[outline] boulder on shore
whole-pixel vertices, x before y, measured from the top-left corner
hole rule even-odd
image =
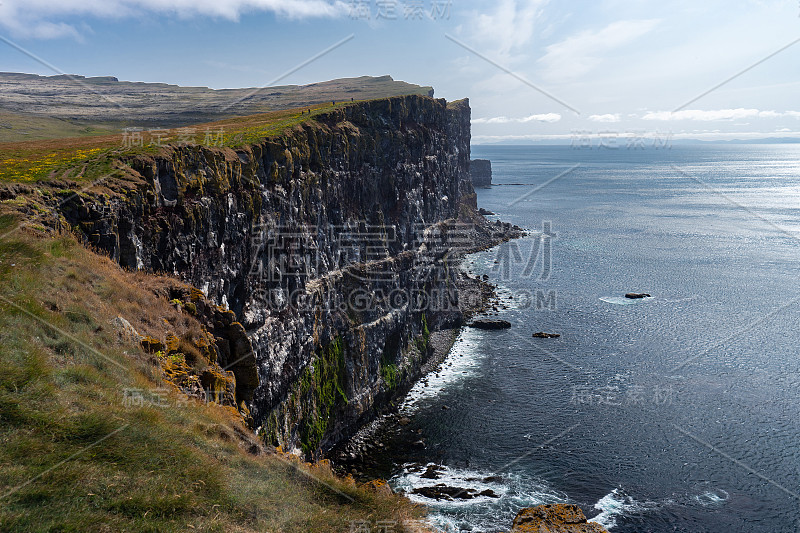
[[[651,295],[647,293],[626,293],[624,298],[635,299],[639,299],[647,297],[651,297]]]
[[[517,515],[512,526],[511,533],[609,533],[603,527],[596,523],[588,522],[582,510],[578,506],[567,504],[549,504],[521,510]]]
[[[559,338],[560,334],[555,333],[538,332],[534,333],[533,333],[532,337],[537,338]]]
[[[511,327],[511,323],[505,320],[493,319],[476,319],[471,322],[468,326],[475,328],[489,330],[493,330],[506,329]]]

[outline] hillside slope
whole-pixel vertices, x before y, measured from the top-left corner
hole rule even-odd
[[[141,334],[160,338],[203,329],[196,319],[166,298],[175,279],[122,271],[115,263],[82,247],[73,236],[19,227],[19,218],[3,214],[0,223],[0,413],[0,531],[147,531],[334,532],[349,531],[353,521],[396,523],[396,531],[406,530],[405,521],[421,513],[403,499],[333,477],[326,465],[306,466],[294,458],[269,452],[244,425],[237,410],[189,397],[166,379],[159,356],[145,354],[138,341],[114,324],[123,318]]]
[[[391,76],[346,78],[300,86],[294,85],[217,90],[204,87],[183,87],[169,84],[120,81],[113,77],[45,76],[17,73],[0,73],[0,142],[8,142],[85,135],[101,134],[107,130],[121,131],[124,127],[170,128],[214,121],[226,118],[316,105],[338,101],[365,100],[412,94],[432,96],[434,89],[394,80]]]

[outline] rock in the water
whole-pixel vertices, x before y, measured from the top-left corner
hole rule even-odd
[[[478,496],[482,496],[494,498],[500,497],[491,490],[487,489],[481,492],[474,489],[448,486],[441,483],[434,486],[420,487],[415,488],[411,493],[423,496],[430,499],[450,501],[461,500],[469,500]]]
[[[432,465],[427,468],[427,470],[419,477],[427,479],[439,479],[440,475],[439,469],[436,465]]]
[[[511,327],[511,323],[505,320],[493,319],[476,319],[471,322],[468,326],[475,328],[489,330],[493,330],[506,329]]]
[[[626,293],[624,298],[635,299],[639,299],[647,297],[651,297],[651,295],[647,293]]]
[[[472,183],[474,187],[490,188],[492,184],[492,174],[491,163],[489,160],[481,159],[470,160],[469,169]]]
[[[488,215],[495,215],[495,213],[491,211],[487,210],[483,208],[479,208],[478,213],[485,216]]]
[[[532,337],[537,338],[559,338],[560,334],[555,333],[537,332],[532,334]]]
[[[549,504],[521,510],[514,520],[511,533],[609,533],[598,524],[589,522],[579,507],[568,504]]]

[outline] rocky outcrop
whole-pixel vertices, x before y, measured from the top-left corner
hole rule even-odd
[[[474,328],[488,330],[494,330],[507,329],[511,327],[511,323],[505,320],[495,319],[477,319],[472,321],[469,325],[469,327]]]
[[[177,310],[198,320],[184,320],[184,331],[179,333],[169,332],[158,337],[140,335],[131,323],[120,315],[110,322],[125,340],[137,342],[144,352],[151,356],[151,361],[160,365],[167,381],[189,396],[202,400],[237,408],[245,420],[249,421],[249,410],[246,403],[253,399],[253,393],[258,384],[257,368],[252,347],[246,334],[233,313],[208,301],[200,291],[173,281],[170,285],[154,290],[156,294],[168,300]],[[159,322],[169,325],[170,321],[162,318]]]
[[[626,293],[624,296],[629,299],[638,299],[647,298],[651,297],[651,295],[647,293]]]
[[[474,187],[489,188],[492,184],[492,174],[491,161],[483,159],[473,159],[470,163],[470,171],[471,181]]]
[[[197,343],[201,352],[208,355],[209,360],[220,365],[226,373],[235,376],[235,404],[246,414],[249,410],[246,406],[253,400],[255,391],[259,385],[258,367],[253,346],[243,326],[232,311],[218,306],[211,302],[198,289],[183,287],[171,287],[169,296],[170,300],[205,325],[205,335],[210,341]],[[204,373],[202,377],[203,384],[213,378]],[[208,392],[209,386],[204,387]]]
[[[344,439],[417,379],[430,352],[430,332],[459,325],[462,320],[454,268],[458,255],[478,242],[483,247],[497,241],[497,237],[475,229],[481,225],[470,180],[470,111],[467,100],[449,103],[419,95],[356,103],[324,114],[283,133],[236,149],[168,145],[155,154],[130,157],[123,162],[128,176],[103,193],[74,195],[60,206],[64,221],[84,235],[85,239],[127,268],[169,273],[202,290],[204,296],[227,311],[218,317],[215,310],[205,317],[229,351],[220,355],[225,369],[236,373],[236,401],[243,401],[268,442],[315,456]],[[498,223],[490,228],[501,237],[513,228]]]
[[[511,533],[609,533],[598,524],[589,522],[579,507],[567,504],[550,504],[524,509],[518,513],[513,523]]]

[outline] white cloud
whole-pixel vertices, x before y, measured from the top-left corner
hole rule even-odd
[[[592,115],[588,117],[588,120],[596,122],[600,122],[613,123],[620,122],[620,114],[601,114],[599,115]]]
[[[28,37],[39,39],[53,39],[65,37],[70,37],[80,41],[82,37],[74,26],[64,23],[54,23],[46,21],[41,21],[25,25],[24,30],[20,32],[21,25],[11,25],[8,23],[16,24],[16,21],[8,21],[2,20],[0,24],[5,25],[17,35],[22,34]]]
[[[535,134],[528,134],[524,135],[474,135],[470,138],[473,144],[491,144],[507,142],[530,141],[558,141],[566,143],[573,139],[572,134],[555,134],[551,135]]]
[[[476,13],[470,28],[471,37],[493,58],[505,62],[513,62],[512,54],[529,44],[534,34],[535,24],[548,0],[501,0],[495,4],[495,8],[492,12],[482,13]]]
[[[598,67],[608,53],[630,43],[648,33],[656,27],[660,21],[656,19],[643,19],[639,20],[625,20],[612,23],[599,30],[588,30],[580,32],[561,41],[547,46],[545,55],[538,60],[544,67],[544,76],[555,81],[570,81],[578,78]]]
[[[479,118],[471,120],[472,124],[499,124],[518,123],[539,122],[554,123],[560,121],[562,117],[557,113],[548,113],[544,114],[536,114],[520,118],[511,118],[503,116],[488,118]]]
[[[629,149],[636,143],[644,142],[646,146],[663,146],[666,142],[669,146],[672,140],[697,140],[712,141],[739,140],[750,140],[784,138],[796,138],[800,141],[800,131],[794,131],[786,129],[773,132],[750,131],[727,132],[699,130],[674,133],[656,132],[634,137],[630,134],[624,134],[615,139],[618,149]],[[473,144],[497,144],[505,142],[534,141],[542,141],[555,142],[561,144],[574,144],[577,140],[574,134],[527,134],[523,135],[472,135]],[[608,137],[600,133],[582,135],[579,142],[584,143],[588,140],[599,147],[601,142],[608,142]]]
[[[715,140],[734,140],[738,139],[745,140],[764,139],[790,137],[795,137],[800,138],[800,132],[795,131],[785,132],[741,131],[729,132],[725,132],[716,131],[705,133],[695,132],[675,133],[672,138],[681,140],[688,139],[694,139],[714,141]]]
[[[342,0],[119,0],[60,0],[56,2],[49,0],[4,0],[0,5],[0,25],[11,31],[16,36],[39,38],[78,37],[78,31],[72,26],[58,19],[77,16],[91,16],[105,18],[121,18],[153,14],[175,15],[179,17],[208,16],[236,20],[246,12],[271,12],[277,15],[293,19],[316,17],[336,17],[349,12],[348,4]]]
[[[738,108],[736,109],[702,110],[685,110],[674,112],[667,111],[649,112],[642,117],[644,120],[667,121],[680,121],[684,120],[701,121],[729,121],[753,118],[779,118],[785,116],[800,118],[800,112],[794,111],[788,111],[783,113],[774,111],[761,111],[757,109]]]

